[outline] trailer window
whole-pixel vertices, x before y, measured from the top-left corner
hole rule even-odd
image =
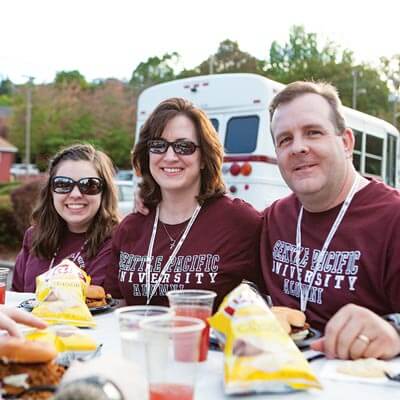
[[[365,158],[365,173],[374,175],[382,177],[382,170],[383,148],[383,139],[373,136],[369,134],[366,134],[366,144],[365,149],[366,147]]]
[[[252,153],[256,149],[259,124],[259,116],[245,116],[243,117],[233,117],[228,122],[224,145],[226,153]]]
[[[215,118],[210,118],[210,121],[214,127],[214,128],[218,133],[219,127],[219,121]]]

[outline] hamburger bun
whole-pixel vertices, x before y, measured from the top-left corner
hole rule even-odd
[[[12,363],[22,363],[27,364],[46,363],[52,361],[57,357],[57,352],[54,345],[47,342],[33,341],[12,337],[5,337],[0,339],[0,359]]]
[[[105,292],[103,287],[95,285],[89,285],[87,289],[86,296],[87,298],[95,300],[101,300],[105,298],[106,296]]]
[[[301,328],[303,327],[306,321],[306,317],[304,313],[299,310],[293,309],[287,307],[275,306],[277,307],[272,307],[271,310],[274,314],[282,314],[287,317],[287,322],[292,326],[296,327]]]
[[[295,341],[299,341],[304,340],[308,336],[309,332],[309,325],[306,321],[306,317],[304,313],[299,310],[293,309],[286,307],[277,306],[275,307],[271,307],[271,311],[272,311],[282,327],[291,337]]]
[[[106,296],[106,294],[103,287],[95,285],[89,285],[87,289],[86,296],[86,303],[89,308],[101,307],[107,305]]]

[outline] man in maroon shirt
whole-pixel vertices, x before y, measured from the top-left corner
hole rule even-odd
[[[260,245],[262,268],[267,289],[275,304],[302,308],[312,325],[324,331],[324,337],[313,345],[314,349],[324,351],[328,357],[347,358],[373,357],[380,358],[390,358],[400,353],[400,336],[394,327],[382,318],[385,314],[400,313],[400,275],[399,271],[400,245],[397,240],[400,236],[400,196],[397,191],[379,182],[361,177],[356,171],[352,162],[354,143],[354,133],[346,126],[341,111],[341,104],[335,89],[331,85],[306,82],[296,82],[289,85],[274,98],[270,107],[271,130],[275,144],[278,164],[283,177],[294,193],[277,201],[265,211],[265,218]]]

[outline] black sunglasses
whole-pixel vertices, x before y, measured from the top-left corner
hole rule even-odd
[[[180,155],[190,155],[194,153],[196,149],[200,147],[191,141],[187,140],[179,140],[172,142],[170,142],[164,139],[155,139],[153,140],[148,140],[147,144],[149,151],[154,154],[163,154],[167,152],[169,146],[172,146],[174,153]]]
[[[52,178],[51,183],[51,188],[54,193],[63,194],[71,193],[73,189],[76,185],[81,193],[87,195],[96,195],[102,192],[104,185],[104,181],[100,178],[94,177],[90,177],[82,178],[76,181],[71,178],[62,176],[57,176]]]

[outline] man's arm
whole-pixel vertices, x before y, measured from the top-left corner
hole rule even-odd
[[[348,304],[340,309],[329,321],[325,330],[325,336],[311,345],[312,349],[324,352],[328,358],[352,359],[365,358],[373,358],[390,359],[400,354],[400,336],[394,327],[388,322],[381,317],[366,308],[352,304]]]
[[[140,193],[138,189],[136,189],[134,193],[134,198],[133,211],[134,213],[138,213],[143,215],[147,215],[149,214],[149,210],[144,204],[143,200],[140,196]]]

